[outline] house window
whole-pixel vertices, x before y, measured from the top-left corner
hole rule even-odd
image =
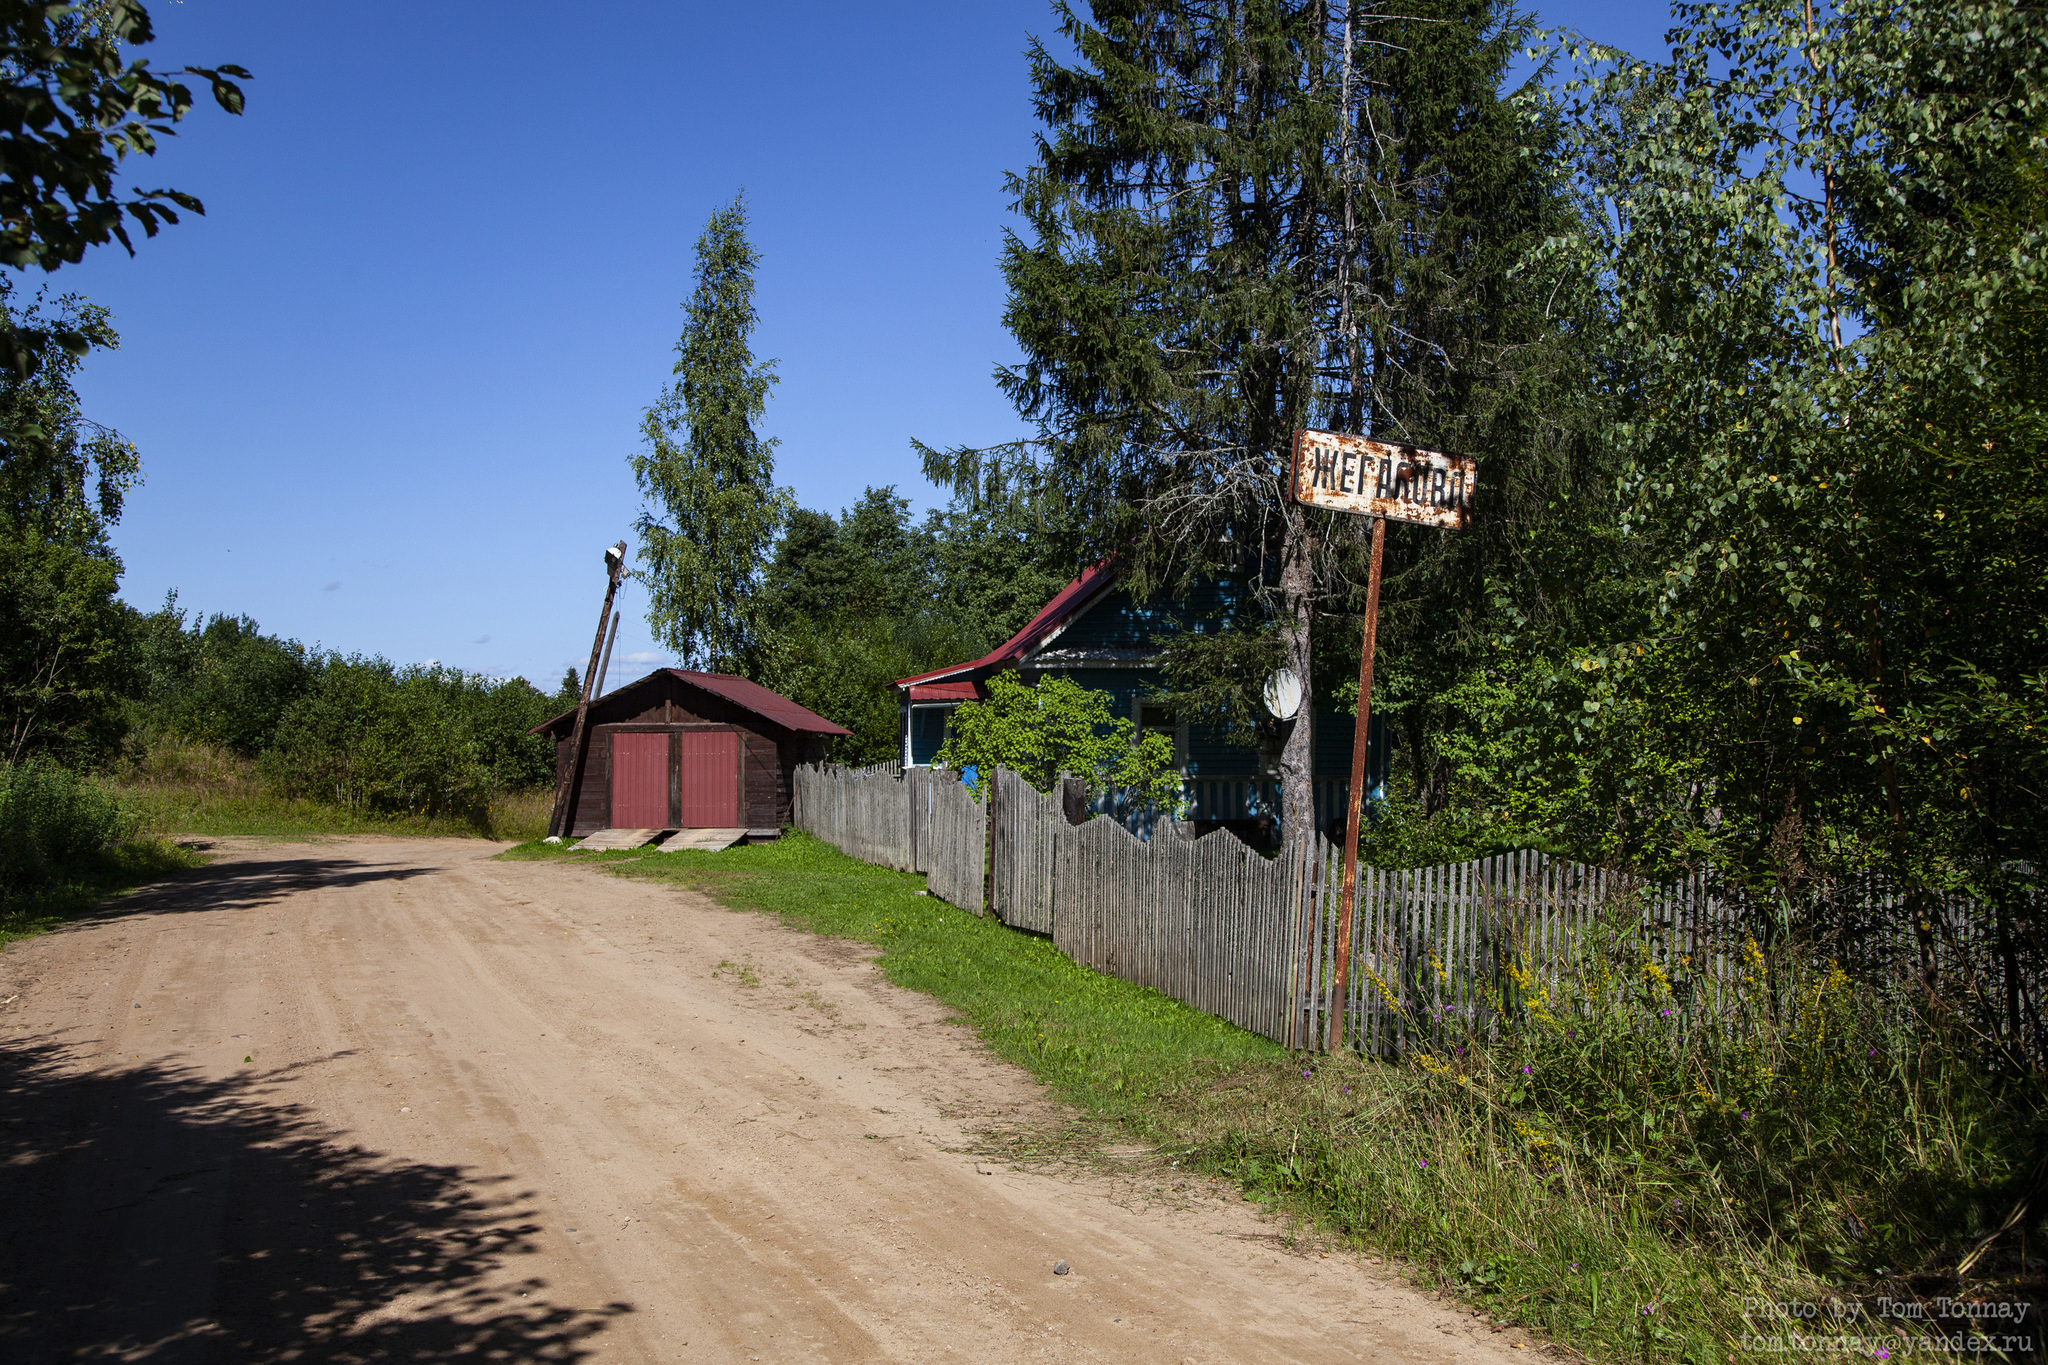
[[[1175,769],[1185,774],[1187,766],[1187,736],[1186,727],[1171,704],[1163,700],[1139,698],[1135,704],[1137,730],[1142,734],[1156,733],[1164,735],[1172,745]]]
[[[950,721],[956,703],[940,704],[914,704],[910,709],[910,722],[907,728],[905,761],[907,765],[922,766],[929,765],[950,735]]]

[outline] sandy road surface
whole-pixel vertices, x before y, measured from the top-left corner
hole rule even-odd
[[[887,985],[859,949],[719,909],[692,895],[558,864],[494,863],[475,841],[378,841],[270,846],[224,841],[214,867],[0,956],[0,1359],[200,1361],[1163,1361],[1530,1361],[1532,1353],[1345,1257],[1289,1250],[1243,1201],[1203,1189],[1175,1206],[1132,1196],[1132,1183],[1017,1171],[972,1154],[973,1128],[1045,1105],[1026,1076],[988,1057],[928,999]]]

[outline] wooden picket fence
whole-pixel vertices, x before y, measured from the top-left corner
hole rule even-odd
[[[1269,1038],[1290,1043],[1297,998],[1294,921],[1305,860],[1294,854],[1268,860],[1224,830],[1194,840],[1170,831],[1141,842],[1115,821],[1100,818],[1054,831],[1051,870],[1052,938],[1063,953],[1091,968],[1150,988]]]
[[[964,784],[947,774],[928,783],[920,803],[921,824],[920,847],[930,893],[956,906],[981,914],[985,903],[988,811]]]
[[[1047,935],[1054,932],[1054,885],[1060,880],[1056,865],[1057,832],[1069,827],[1061,811],[1058,793],[1038,793],[1019,773],[999,768],[996,775],[996,817],[992,823],[990,909],[1007,924]],[[1088,823],[1109,825],[1113,822],[1103,818]]]
[[[1051,938],[1063,953],[1096,970],[1151,988],[1293,1048],[1322,1049],[1341,1009],[1345,1046],[1392,1056],[1454,1031],[1486,1026],[1514,967],[1548,979],[1564,967],[1594,920],[1602,919],[1690,984],[1685,1009],[1701,1017],[1721,1014],[1744,971],[1748,943],[1763,943],[1822,968],[1839,962],[1867,976],[1909,973],[1931,941],[1935,968],[1990,1007],[1974,1011],[2021,1050],[2038,1056],[2043,1035],[2038,974],[2017,978],[2013,952],[1989,940],[1982,915],[1960,897],[1906,899],[1876,875],[1842,879],[1815,890],[1798,910],[1745,899],[1703,873],[1666,886],[1529,851],[1425,869],[1359,869],[1350,968],[1341,1003],[1335,987],[1342,863],[1337,849],[1319,834],[1290,842],[1278,858],[1264,857],[1224,830],[1193,839],[1185,825],[1156,820],[1149,840],[1137,838],[1115,815],[1069,823],[1057,794],[1037,792],[1016,772],[997,770],[986,805],[950,773],[801,768],[797,778],[797,824],[859,859],[892,867],[924,869],[933,896]],[[1911,925],[1931,923],[1929,936],[1915,937]]]
[[[806,765],[796,769],[792,782],[794,824],[860,861],[908,872],[914,869],[912,846],[912,810],[905,793],[900,765],[884,764],[855,769]]]

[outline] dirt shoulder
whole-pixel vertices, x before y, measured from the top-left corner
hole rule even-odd
[[[11,1360],[439,1360],[473,1353],[512,1360],[1387,1362],[1528,1360],[1532,1353],[1351,1257],[1289,1247],[1254,1207],[1218,1188],[1012,1168],[976,1151],[987,1126],[1057,1116],[1026,1074],[991,1057],[931,999],[886,984],[863,949],[718,908],[695,894],[553,862],[496,863],[477,841],[371,839],[298,846],[219,840],[214,867],[131,895],[100,915],[0,952],[0,1354]]]

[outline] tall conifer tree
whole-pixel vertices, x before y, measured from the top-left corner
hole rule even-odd
[[[630,460],[641,491],[649,503],[636,523],[650,596],[648,620],[657,639],[689,664],[727,671],[749,671],[761,647],[758,596],[759,577],[794,500],[773,482],[773,440],[757,434],[769,387],[775,382],[772,361],[755,361],[749,341],[757,319],[753,298],[758,255],[747,239],[744,197],[713,213],[696,245],[696,283],[676,349],[675,382],[643,416],[645,450]]]
[[[1340,0],[1094,0],[1085,19],[1064,3],[1055,11],[1080,60],[1065,65],[1040,45],[1031,52],[1037,108],[1045,129],[1036,166],[1009,182],[1030,235],[1007,240],[1008,322],[1027,358],[997,379],[1040,435],[1007,447],[927,452],[927,473],[965,491],[1007,479],[1064,505],[1083,557],[1121,554],[1141,593],[1202,572],[1234,571],[1253,587],[1274,630],[1263,666],[1246,671],[1242,650],[1229,656],[1251,707],[1263,668],[1285,664],[1307,683],[1315,677],[1312,625],[1318,614],[1345,617],[1338,654],[1355,648],[1358,521],[1307,511],[1284,498],[1285,459],[1296,427],[1331,427],[1432,446],[1494,440],[1499,392],[1517,382],[1502,357],[1523,343],[1518,369],[1536,372],[1525,344],[1545,330],[1522,306],[1514,268],[1564,202],[1499,89],[1521,26],[1501,0],[1419,0],[1357,12]],[[1281,746],[1282,815],[1290,832],[1311,826],[1313,689]],[[1529,481],[1510,474],[1541,441],[1511,430],[1512,452],[1485,450],[1482,486],[1507,491]],[[1392,564],[1442,565],[1443,554],[1398,530],[1389,540]],[[1498,491],[1481,514],[1499,525],[1507,504]]]

